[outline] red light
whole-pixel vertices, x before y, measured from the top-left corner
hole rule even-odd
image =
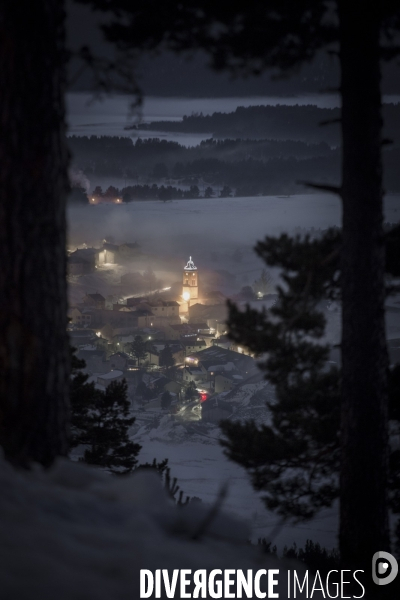
[[[203,393],[201,393],[200,396],[200,401],[203,402],[207,400],[207,394]]]

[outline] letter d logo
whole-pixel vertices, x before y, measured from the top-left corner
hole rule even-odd
[[[372,578],[375,584],[380,585],[386,585],[394,581],[398,573],[398,564],[394,556],[387,552],[383,551],[379,551],[374,554],[372,561]]]

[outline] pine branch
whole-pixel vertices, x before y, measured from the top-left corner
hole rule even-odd
[[[320,126],[325,126],[327,125],[341,123],[342,121],[343,120],[339,117],[340,118],[334,118],[325,120],[320,122],[319,125]]]
[[[298,180],[297,183],[311,188],[329,192],[341,196],[342,194],[342,187],[340,186],[311,182],[302,180]]]
[[[218,495],[216,500],[208,513],[205,518],[200,524],[197,530],[192,537],[193,540],[199,540],[206,532],[218,514],[227,495],[228,488],[228,484],[226,482],[221,488]]]

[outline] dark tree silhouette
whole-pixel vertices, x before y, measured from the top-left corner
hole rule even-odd
[[[87,411],[85,415],[85,428],[81,441],[89,446],[84,453],[82,460],[87,463],[102,467],[115,474],[126,474],[132,472],[138,462],[136,457],[140,450],[141,446],[129,440],[128,429],[134,423],[135,419],[129,416],[129,402],[127,398],[127,385],[125,380],[121,382],[113,382],[108,385],[105,391],[99,393],[95,403],[87,407]]]
[[[339,250],[341,238],[339,230],[330,230],[318,239],[297,236],[293,239],[284,234],[277,238],[269,237],[256,245],[256,252],[269,266],[279,269],[284,285],[278,286],[276,302],[267,313],[248,307],[243,311],[231,303],[228,324],[231,339],[244,344],[257,355],[266,354],[260,365],[275,388],[276,400],[267,404],[272,416],[271,425],[260,427],[252,421],[247,423],[227,421],[221,425],[226,437],[223,441],[230,457],[244,466],[250,473],[254,487],[262,492],[267,507],[276,511],[283,517],[298,520],[311,518],[322,508],[331,505],[338,495],[340,400],[340,372],[337,365],[333,366],[328,363],[330,347],[322,342],[326,321],[321,307],[323,302],[338,297]]]
[[[71,411],[71,448],[81,445],[86,446],[82,461],[104,468],[113,473],[120,474],[130,473],[137,465],[137,456],[140,450],[141,446],[129,440],[128,429],[135,422],[134,418],[129,417],[129,402],[127,398],[127,385],[125,381],[119,382],[113,382],[103,391],[96,389],[94,383],[88,383],[88,376],[80,370],[85,367],[85,362],[79,360],[73,353],[72,358],[72,374],[70,391]]]
[[[161,407],[166,409],[170,406],[172,401],[172,397],[169,391],[167,390],[165,391],[164,391],[161,397]]]
[[[68,422],[69,347],[66,329],[67,300],[66,287],[66,230],[65,207],[68,188],[64,90],[65,92],[64,1],[40,0],[20,5],[7,0],[0,5],[0,255],[1,263],[0,288],[0,443],[8,460],[17,465],[28,466],[32,460],[48,466],[57,455],[65,455],[68,450],[67,434]]]
[[[104,197],[115,198],[119,196],[119,190],[114,186],[109,186],[105,192],[104,193]]]
[[[153,396],[153,392],[147,386],[144,381],[140,381],[136,389],[136,396],[140,396],[141,397],[145,400],[150,400]]]
[[[191,199],[195,199],[199,198],[200,194],[200,191],[197,185],[191,185],[190,188],[188,196]]]
[[[219,197],[223,198],[232,197],[233,193],[231,188],[229,186],[225,185],[224,185],[220,192]]]
[[[243,286],[240,291],[238,295],[238,299],[242,300],[251,301],[255,300],[256,296],[252,287],[250,286]]]
[[[70,192],[68,196],[68,202],[75,205],[87,205],[89,201],[88,198],[86,191],[82,188],[78,187],[73,187]]]
[[[196,387],[195,381],[191,381],[188,385],[185,391],[185,399],[190,401],[198,397],[198,393]]]
[[[213,3],[206,0],[189,0],[183,4],[167,0],[157,7],[158,18],[154,19],[156,1],[138,1],[129,6],[122,0],[111,4],[117,19],[105,29],[108,39],[123,47],[133,47],[153,50],[162,45],[179,52],[196,47],[204,48],[211,56],[213,66],[218,69],[229,69],[236,73],[258,73],[268,67],[289,70],[313,58],[319,49],[328,48],[338,53],[341,70],[340,90],[342,101],[341,127],[343,147],[342,156],[342,183],[340,187],[312,184],[316,187],[341,195],[343,206],[343,242],[341,255],[343,340],[342,345],[342,382],[340,532],[340,546],[342,558],[350,569],[362,564],[365,568],[376,548],[389,548],[387,497],[388,428],[387,419],[387,357],[384,322],[384,263],[382,214],[382,173],[381,158],[382,132],[380,75],[380,57],[391,58],[400,51],[393,41],[400,24],[398,2],[387,0],[366,5],[360,0],[337,0],[336,4],[317,0],[298,0],[290,2],[254,0],[240,8],[234,3]],[[82,0],[106,11],[110,4],[101,0]]]
[[[169,344],[166,344],[164,348],[161,350],[159,358],[159,363],[160,367],[165,367],[169,369],[174,366],[175,362],[175,360],[172,354],[171,348],[170,348]]]
[[[252,287],[255,293],[259,296],[263,296],[267,293],[271,286],[272,277],[270,273],[265,269],[263,269],[260,278],[255,280]]]
[[[101,186],[96,186],[93,191],[93,195],[101,197],[105,196],[104,195],[103,191]]]
[[[133,341],[130,345],[130,351],[136,359],[139,367],[141,361],[146,359],[148,354],[147,350],[146,343],[140,335],[136,335]]]

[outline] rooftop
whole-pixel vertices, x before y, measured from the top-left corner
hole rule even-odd
[[[97,293],[93,293],[91,294],[86,294],[86,297],[88,297],[92,299],[93,300],[98,301],[105,302],[105,299],[101,294]]]
[[[99,379],[103,379],[110,380],[114,379],[124,374],[123,373],[123,372],[119,370],[115,370],[105,374],[99,375]]]

